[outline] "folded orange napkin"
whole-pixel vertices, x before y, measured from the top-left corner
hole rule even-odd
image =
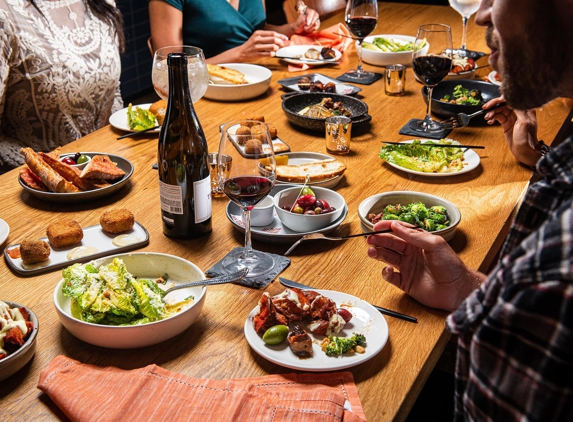
[[[113,367],[98,367],[81,363],[64,356],[58,356],[41,372],[38,385],[72,421],[163,420],[211,420],[219,422],[230,421],[287,421],[291,422],[338,421],[362,422],[366,420],[351,372],[272,375],[255,378],[218,380],[198,379],[171,372],[155,365],[133,370],[124,370]]]
[[[347,27],[343,23],[339,23],[332,26],[316,32],[304,35],[295,35],[291,36],[290,41],[291,45],[317,45],[323,47],[329,47],[338,50],[342,53],[352,44],[351,34]],[[288,68],[290,72],[294,72],[308,69],[310,67],[305,64],[299,65],[289,64]]]

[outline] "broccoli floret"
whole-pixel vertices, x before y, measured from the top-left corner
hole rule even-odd
[[[354,334],[353,337],[357,345],[364,347],[366,346],[366,339],[364,335],[360,334]]]
[[[365,336],[360,334],[353,334],[353,336],[348,338],[342,337],[333,336],[329,336],[330,343],[326,346],[325,353],[329,356],[338,356],[347,353],[349,350],[357,345],[365,346],[366,342]]]

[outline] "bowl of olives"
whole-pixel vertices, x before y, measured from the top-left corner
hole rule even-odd
[[[296,232],[310,232],[322,229],[330,225],[340,217],[346,204],[344,198],[336,192],[326,188],[314,187],[310,188],[306,187],[295,186],[281,191],[274,196],[274,206],[277,214],[283,225]]]
[[[60,161],[71,166],[75,167],[79,169],[83,169],[92,158],[88,155],[77,152],[78,153],[73,153],[61,154],[59,160]]]

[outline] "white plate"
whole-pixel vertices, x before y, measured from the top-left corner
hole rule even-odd
[[[430,173],[417,171],[405,168],[389,162],[385,160],[388,165],[395,168],[411,174],[429,177],[445,177],[456,176],[462,174],[467,173],[473,170],[479,166],[480,160],[480,156],[476,152],[471,149],[467,149],[464,153],[464,167],[461,171],[457,172],[445,173]],[[432,142],[436,143],[437,141],[433,140],[421,139],[422,142]],[[411,143],[414,141],[411,140],[400,142],[406,144]],[[463,145],[458,146],[463,148]]]
[[[271,81],[272,72],[265,67],[251,64],[235,63],[229,63],[227,64],[220,64],[220,66],[237,70],[245,75],[245,79],[249,83],[240,85],[236,85],[217,78],[211,78],[215,83],[209,84],[204,95],[205,98],[220,101],[239,101],[254,98],[263,94],[267,91]]]
[[[321,50],[321,47],[316,45],[292,45],[279,49],[276,53],[277,56],[294,57],[303,55],[308,49],[313,48],[319,51]],[[314,66],[328,64],[337,64],[340,59],[342,55],[340,51],[334,49],[335,55],[335,59],[325,60],[309,60],[287,59],[280,59],[292,64]]]
[[[0,246],[5,242],[9,234],[10,230],[9,226],[4,220],[0,219]]]
[[[284,151],[290,151],[290,147],[284,141],[277,137],[272,139],[273,149],[275,150],[275,154],[278,154]],[[259,155],[253,154],[249,154],[245,152],[245,146],[239,143],[233,135],[229,139],[242,156],[249,158],[255,158]],[[229,127],[228,132],[229,134],[234,135],[240,126],[239,124]],[[222,131],[223,125],[222,124],[218,130]]]
[[[317,292],[335,301],[338,307],[343,304],[353,305],[346,308],[354,315],[338,336],[349,337],[354,333],[359,333],[365,335],[367,343],[364,354],[343,355],[338,357],[327,356],[321,349],[319,343],[325,336],[315,336],[309,332],[310,336],[313,340],[313,358],[299,359],[290,349],[287,341],[275,346],[266,345],[254,329],[252,319],[258,312],[258,305],[252,310],[245,322],[244,333],[248,343],[255,352],[264,358],[278,365],[293,369],[313,372],[324,371],[333,371],[352,367],[362,363],[372,358],[379,353],[387,342],[389,332],[387,323],[382,314],[369,304],[354,296],[339,292],[324,290],[314,290]]]
[[[347,215],[349,208],[345,205],[342,215],[332,224],[322,229],[311,232],[296,232],[284,226],[274,210],[274,219],[272,223],[266,226],[251,226],[251,239],[267,243],[280,244],[291,244],[303,237],[305,235],[311,233],[327,233],[333,230],[343,222]],[[243,213],[241,208],[230,200],[225,210],[227,217],[236,229],[244,233]],[[276,185],[269,195],[273,196],[282,190],[293,186],[294,185]]]
[[[497,73],[495,70],[488,74],[488,79],[491,83],[496,85],[501,86],[502,82],[496,79]]]
[[[42,273],[56,269],[66,267],[76,262],[86,262],[101,257],[135,249],[147,245],[149,241],[149,235],[147,231],[141,224],[136,221],[131,231],[122,234],[130,235],[132,243],[124,246],[117,246],[113,244],[113,240],[119,235],[105,232],[99,224],[84,228],[83,229],[84,236],[81,242],[64,248],[55,248],[50,244],[50,255],[48,260],[43,262],[26,266],[23,265],[21,258],[11,258],[8,252],[13,249],[19,248],[20,244],[9,245],[4,251],[4,256],[7,263],[15,272],[24,275],[30,275]],[[68,259],[67,254],[78,246],[88,246],[96,248],[97,251],[83,257],[72,259]],[[48,238],[40,238],[49,243]]]
[[[129,126],[128,122],[127,113],[128,108],[124,108],[112,114],[109,119],[110,124],[117,129],[129,132],[134,132]],[[138,107],[142,109],[148,110],[152,103],[145,103],[147,104],[133,105],[131,107]],[[149,133],[159,133],[161,128],[158,128],[153,130],[149,131]]]
[[[326,154],[311,152],[289,152],[291,153],[279,154],[281,155],[285,155],[289,157],[288,162],[289,165],[297,165],[310,163],[318,161],[331,160],[336,158]],[[311,182],[309,182],[309,185],[327,188],[331,188],[337,185],[343,179],[343,173],[341,175],[328,179]],[[276,185],[295,185],[297,184],[302,185],[303,183],[286,182],[284,181],[276,180]]]

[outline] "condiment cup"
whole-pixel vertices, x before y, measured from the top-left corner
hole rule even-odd
[[[252,209],[250,213],[251,223],[252,226],[264,226],[268,225],[272,223],[274,219],[274,204],[272,196],[267,196],[261,201]]]
[[[91,160],[91,156],[87,155],[85,156],[89,159],[85,162],[80,164],[75,164],[70,166],[80,169],[78,170],[82,170]],[[59,161],[62,161],[63,159],[68,157],[72,158],[77,154],[73,153],[69,153],[65,154],[61,154],[59,158]]]

